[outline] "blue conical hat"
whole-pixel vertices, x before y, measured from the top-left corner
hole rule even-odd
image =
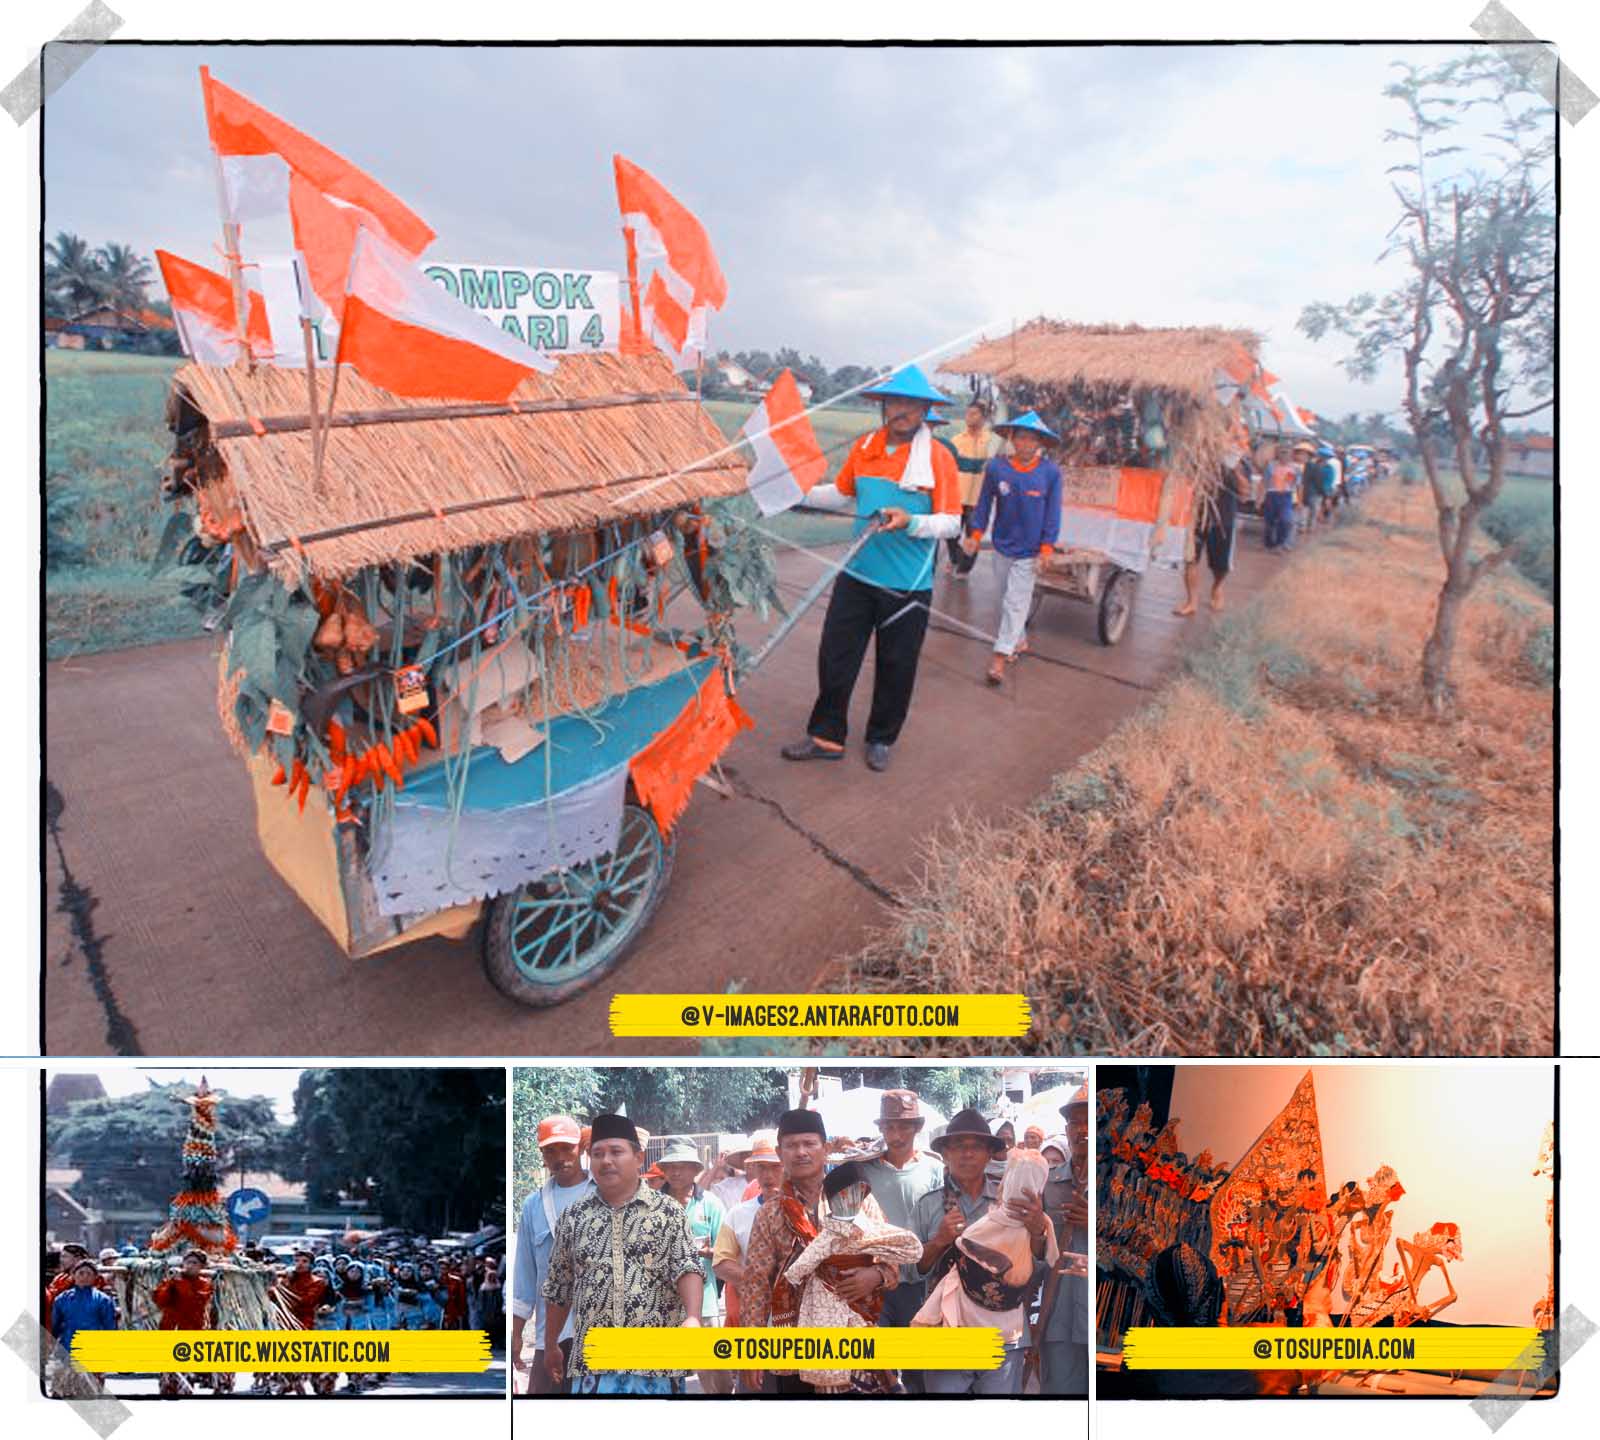
[[[997,430],[1027,430],[1057,441],[1060,437],[1042,421],[1035,411],[1031,410],[1016,418],[995,424],[993,428]]]
[[[920,367],[913,363],[900,368],[886,379],[860,392],[864,396],[871,398],[901,397],[913,399],[932,404],[950,404],[950,398],[934,387]]]

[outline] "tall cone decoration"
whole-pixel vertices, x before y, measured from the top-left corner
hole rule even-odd
[[[182,1151],[184,1185],[170,1200],[168,1220],[151,1236],[150,1250],[158,1252],[189,1244],[210,1254],[231,1253],[239,1243],[227,1216],[219,1190],[218,1159],[215,1144],[217,1097],[202,1077],[199,1089],[186,1099],[192,1112]]]

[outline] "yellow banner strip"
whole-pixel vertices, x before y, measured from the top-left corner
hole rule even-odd
[[[1027,1034],[1032,1023],[1028,998],[1020,994],[867,995],[851,996],[792,994],[617,994],[611,999],[610,1022],[613,1036],[637,1038],[681,1037],[779,1036],[822,1039],[845,1037],[1019,1037]]]
[[[1298,1328],[1248,1327],[1137,1327],[1126,1332],[1122,1359],[1127,1369],[1207,1370],[1315,1369],[1320,1370],[1504,1370],[1520,1365],[1536,1367],[1542,1358],[1541,1332],[1531,1327],[1328,1327]]]
[[[72,1356],[79,1368],[94,1373],[206,1372],[305,1373],[344,1371],[355,1372],[481,1373],[491,1366],[490,1338],[482,1330],[395,1331],[383,1330],[224,1331],[80,1330],[73,1338]]]
[[[808,1328],[682,1327],[678,1328],[594,1327],[585,1332],[584,1361],[594,1371],[664,1370],[843,1370],[860,1369],[995,1370],[1003,1362],[1003,1342],[997,1328],[910,1327]]]

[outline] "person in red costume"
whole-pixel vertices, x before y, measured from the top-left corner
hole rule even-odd
[[[204,1252],[193,1248],[183,1255],[181,1272],[162,1281],[152,1290],[152,1299],[161,1313],[160,1330],[205,1330],[211,1328],[211,1304],[214,1288],[213,1281],[204,1274],[207,1258]],[[193,1385],[185,1374],[166,1372],[160,1376],[160,1395],[175,1396],[193,1393]],[[219,1393],[229,1393],[233,1388],[234,1375],[226,1372],[215,1372],[202,1379]]]
[[[333,1292],[326,1280],[312,1268],[313,1255],[309,1248],[296,1248],[293,1269],[274,1286],[274,1293],[302,1330],[316,1331],[318,1308],[332,1301]],[[308,1384],[313,1394],[331,1394],[333,1376],[302,1373],[286,1373],[267,1383],[269,1394],[304,1394]]]
[[[301,1329],[315,1330],[317,1309],[328,1301],[332,1293],[328,1283],[312,1269],[312,1252],[308,1249],[296,1249],[294,1256],[294,1266],[291,1272],[280,1280],[274,1289]]]
[[[443,1282],[446,1292],[442,1329],[464,1329],[467,1315],[467,1292],[463,1256],[453,1255],[447,1263],[443,1277]]]

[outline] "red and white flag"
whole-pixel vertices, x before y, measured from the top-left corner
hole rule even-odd
[[[615,178],[627,249],[630,291],[639,307],[639,332],[673,357],[679,368],[691,368],[705,351],[707,311],[721,309],[727,298],[727,285],[702,223],[650,174],[619,155],[614,155]],[[639,262],[654,262],[646,288],[639,290]]]
[[[226,218],[239,225],[288,215],[314,295],[337,317],[340,312],[357,228],[376,231],[412,259],[435,238],[433,230],[402,202],[358,167],[211,76],[208,67],[200,68],[209,137],[218,157]]]
[[[491,402],[507,401],[521,381],[534,373],[554,371],[556,362],[500,329],[494,322],[455,299],[384,238],[362,227],[356,236],[335,363],[351,364],[366,380],[401,396]]]
[[[755,453],[755,462],[747,476],[748,488],[764,516],[773,516],[800,503],[827,472],[827,462],[818,443],[792,373],[785,368],[740,431]]]
[[[154,252],[168,293],[178,331],[186,353],[196,362],[208,365],[228,365],[242,358],[233,286],[225,276],[159,248]],[[247,292],[247,335],[250,349],[257,358],[270,358],[274,349],[263,295],[257,291]]]

